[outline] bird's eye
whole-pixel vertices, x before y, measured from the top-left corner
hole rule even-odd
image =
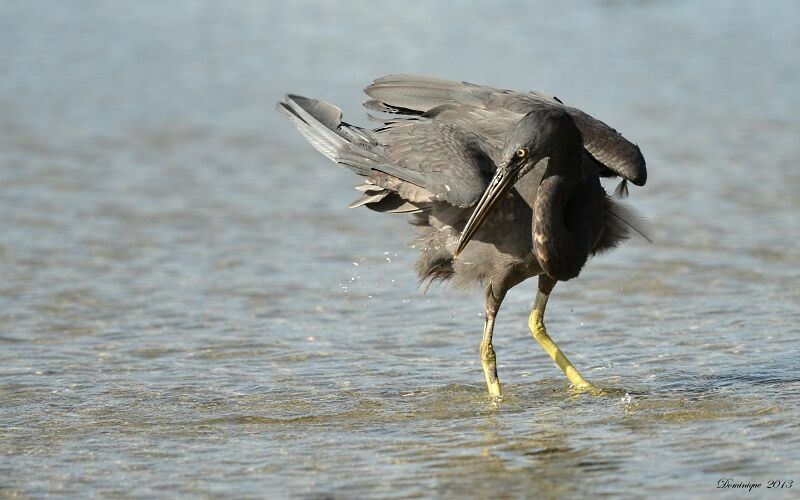
[[[521,148],[517,150],[516,155],[518,158],[522,158],[526,156],[527,152],[525,148]]]

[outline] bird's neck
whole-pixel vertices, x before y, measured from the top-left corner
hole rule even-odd
[[[543,270],[554,279],[564,281],[577,277],[588,258],[592,246],[591,235],[574,224],[568,224],[568,212],[575,203],[582,203],[574,196],[580,192],[577,179],[572,175],[553,174],[545,176],[539,184],[534,204],[533,231],[533,244],[535,256]]]

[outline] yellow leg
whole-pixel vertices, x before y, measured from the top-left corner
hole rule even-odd
[[[496,367],[496,358],[492,343],[492,336],[495,319],[493,315],[487,316],[485,322],[483,336],[479,350],[489,393],[492,397],[497,397],[501,396],[501,389]]]
[[[548,334],[545,327],[543,319],[546,305],[549,295],[539,290],[534,305],[529,318],[529,327],[535,340],[539,343],[566,375],[572,385],[576,390],[595,393],[601,393],[598,389],[584,378],[572,364],[553,341]]]
[[[490,284],[484,289],[485,309],[485,321],[483,335],[479,350],[488,390],[491,396],[496,397],[501,397],[501,388],[497,373],[495,353],[492,344],[492,338],[496,315],[501,305],[506,292],[506,289],[496,289]]]

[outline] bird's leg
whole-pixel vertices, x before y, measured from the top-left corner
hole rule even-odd
[[[596,388],[583,377],[562,352],[548,334],[545,327],[543,318],[544,318],[545,309],[549,295],[555,285],[556,281],[544,274],[539,276],[539,287],[535,301],[529,319],[529,326],[534,338],[544,349],[561,369],[565,374],[574,388],[581,391],[594,392],[599,392]]]
[[[490,283],[485,290],[485,321],[483,335],[479,350],[489,393],[492,396],[497,397],[501,396],[501,389],[496,367],[496,358],[492,343],[492,338],[495,318],[503,299],[505,295],[505,290],[498,295],[492,288]]]

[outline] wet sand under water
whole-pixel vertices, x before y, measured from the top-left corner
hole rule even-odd
[[[532,6],[498,4],[469,11],[446,4],[335,9],[322,2],[270,4],[136,3],[123,17],[99,5],[76,9],[51,1],[45,6],[0,5],[0,414],[0,496],[426,497],[430,496],[509,497],[792,497],[799,487],[767,491],[768,480],[800,480],[799,272],[800,180],[795,160],[800,156],[800,62],[789,48],[800,46],[799,9],[793,2],[773,2],[764,10],[747,3],[590,3],[551,22]],[[463,294],[438,286],[423,295],[413,276],[412,230],[403,218],[346,209],[356,178],[318,155],[272,108],[287,90],[341,103],[349,121],[364,124],[359,92],[372,77],[410,70],[508,87],[545,90],[609,122],[643,147],[651,179],[628,200],[651,220],[655,245],[634,242],[590,262],[579,279],[558,285],[548,305],[548,331],[587,378],[612,392],[603,397],[575,394],[526,329],[536,283],[526,283],[511,291],[497,319],[495,345],[505,397],[497,404],[486,395],[477,349],[483,324],[480,292]],[[724,478],[764,485],[751,493],[716,486]],[[503,32],[497,31],[497,12],[510,12]]]

